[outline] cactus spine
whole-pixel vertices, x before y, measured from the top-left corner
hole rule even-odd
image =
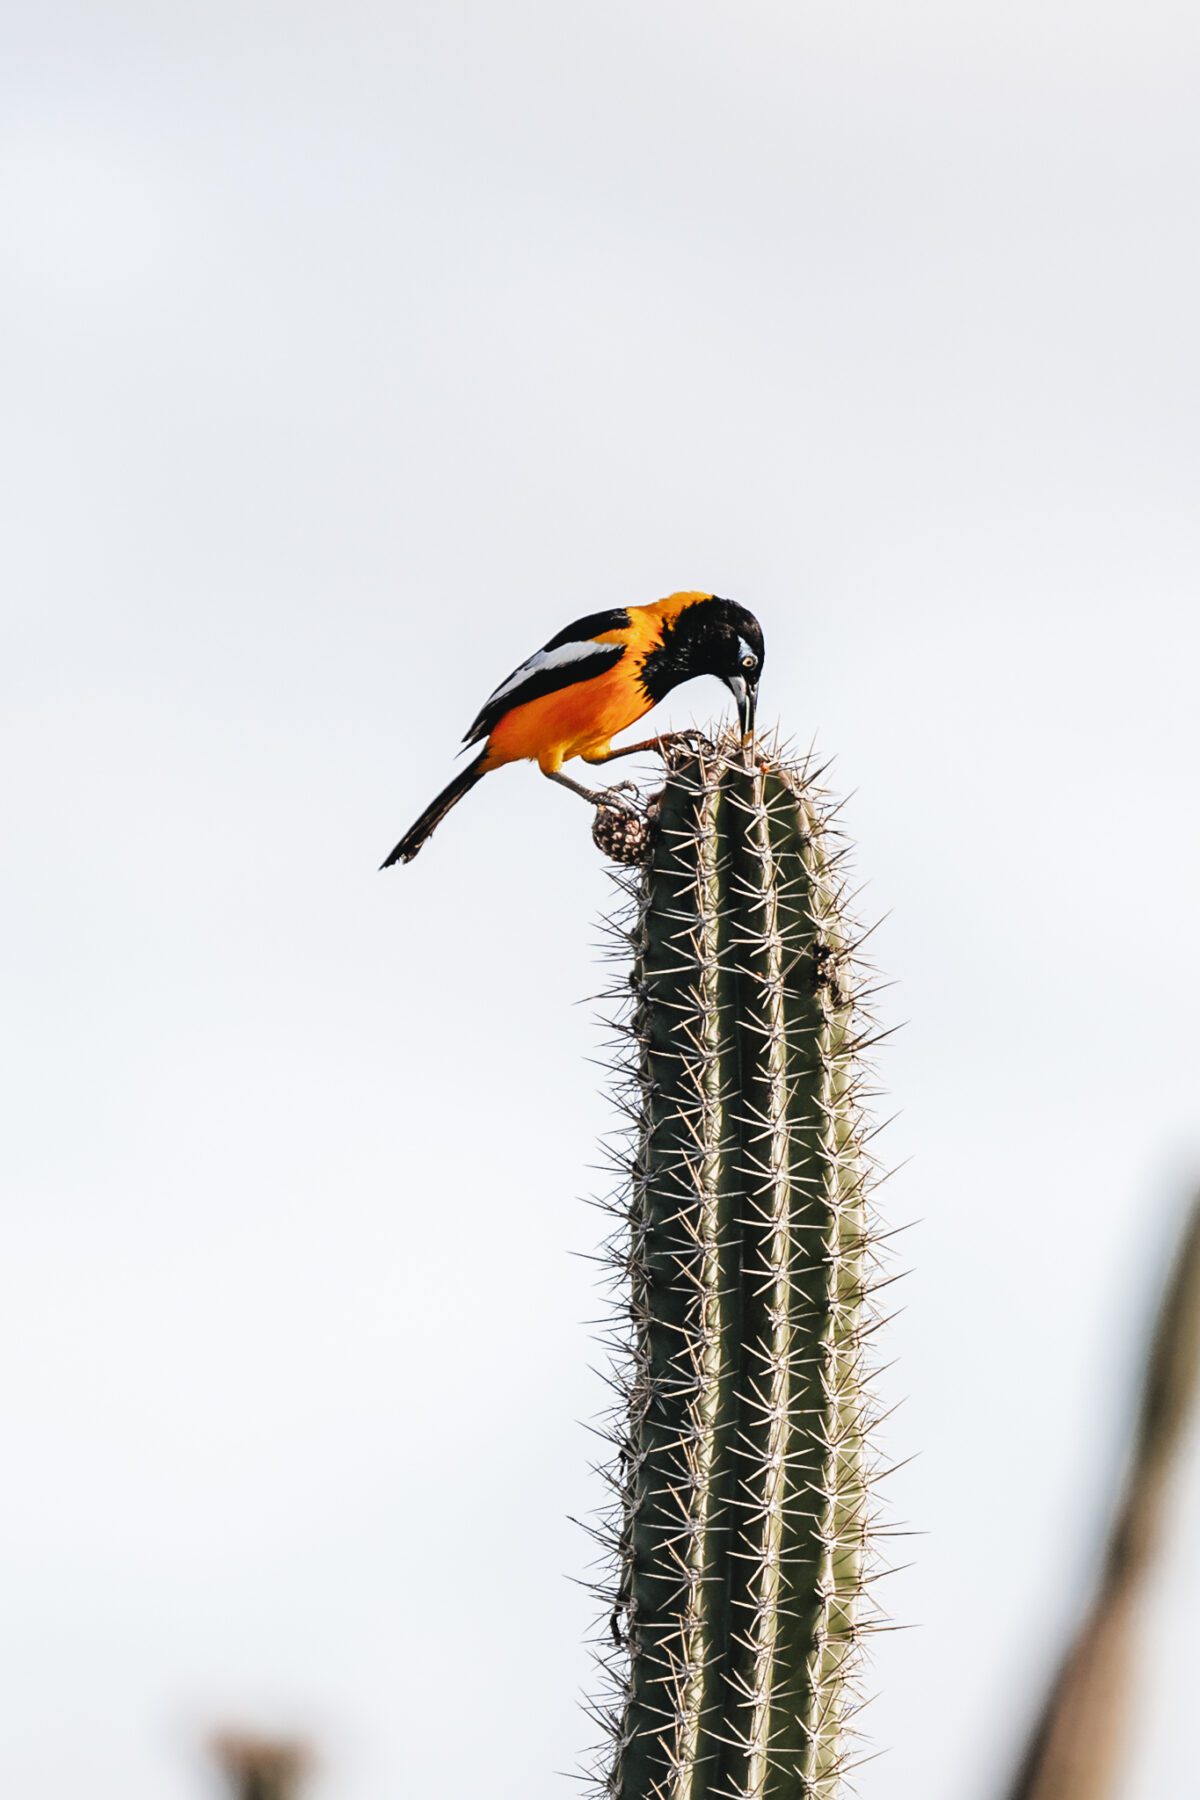
[[[858,1057],[864,1026],[851,989],[851,953],[824,801],[801,773],[770,760],[750,772],[732,742],[674,754],[642,867],[625,882],[633,907],[633,1006],[628,1016],[631,1141],[613,1251],[631,1325],[610,1544],[618,1558],[612,1630],[625,1644],[607,1660],[618,1691],[605,1713],[617,1749],[602,1786],[612,1800],[830,1800],[845,1764],[868,1524],[864,1455],[864,1287],[868,1253]]]

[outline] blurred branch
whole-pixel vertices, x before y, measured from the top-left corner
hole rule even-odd
[[[313,1764],[310,1754],[304,1745],[229,1733],[215,1739],[212,1746],[215,1757],[228,1778],[234,1800],[297,1800],[303,1780]]]
[[[1159,1547],[1171,1474],[1196,1393],[1200,1368],[1200,1198],[1193,1206],[1167,1282],[1148,1354],[1128,1476],[1105,1553],[1101,1578],[1092,1607],[1059,1669],[1007,1800],[1106,1800],[1113,1792],[1124,1740],[1140,1601]]]

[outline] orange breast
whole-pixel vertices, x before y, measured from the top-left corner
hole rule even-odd
[[[513,708],[499,720],[488,740],[485,767],[490,769],[515,760],[536,760],[544,771],[554,772],[569,758],[605,752],[612,738],[645,715],[653,705],[638,676],[644,656],[662,642],[663,626],[687,606],[710,596],[682,590],[648,606],[628,608],[629,625],[597,636],[596,643],[621,643],[627,650],[619,663],[604,673]]]
[[[518,759],[536,760],[544,771],[555,771],[569,758],[604,751],[612,737],[649,712],[652,703],[638,680],[639,656],[631,649],[613,669],[513,708],[497,724],[488,741],[487,767],[492,768]]]

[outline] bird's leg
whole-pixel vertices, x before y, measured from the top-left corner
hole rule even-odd
[[[622,792],[637,793],[636,783],[624,782],[612,788],[593,790],[565,775],[560,771],[542,770],[546,777],[578,795],[594,806],[622,805],[619,796]]]
[[[661,735],[631,744],[608,750],[602,754],[584,755],[583,760],[594,765],[603,764],[626,756],[647,752],[656,752],[665,758],[669,751],[679,745],[694,745],[703,735],[697,731],[684,730]]]

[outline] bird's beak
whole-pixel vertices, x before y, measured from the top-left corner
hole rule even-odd
[[[754,730],[757,694],[757,685],[749,683],[743,675],[726,676],[726,683],[733,694],[737,705],[740,731],[744,743],[750,741]]]

